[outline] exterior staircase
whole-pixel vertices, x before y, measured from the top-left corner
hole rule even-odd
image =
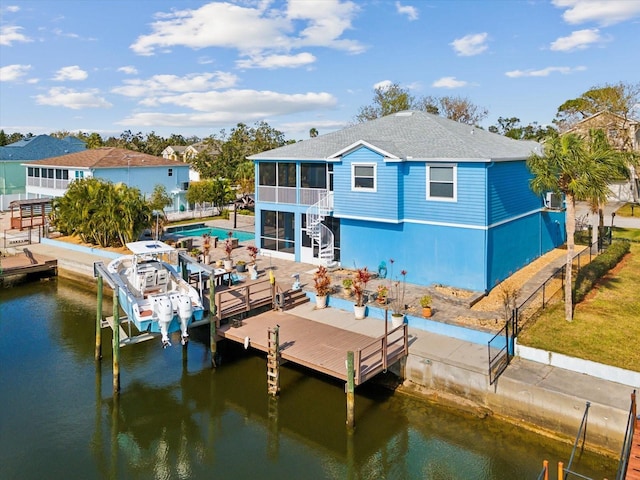
[[[336,263],[334,259],[334,236],[330,229],[321,222],[328,216],[333,209],[333,192],[327,192],[321,197],[319,201],[309,207],[306,212],[307,218],[307,231],[313,242],[319,246],[319,258],[321,265],[328,267],[334,266]]]

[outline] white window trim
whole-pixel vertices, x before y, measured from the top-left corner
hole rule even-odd
[[[351,190],[355,192],[377,192],[377,164],[370,162],[364,162],[362,163],[351,163]],[[355,166],[360,166],[373,167],[373,188],[369,188],[357,187],[356,189],[355,182],[356,177],[355,174]]]
[[[457,202],[457,164],[436,164],[432,165],[427,165],[426,172],[426,200],[432,201],[449,202]],[[439,197],[431,196],[430,189],[430,171],[431,167],[448,167],[453,169],[453,198]]]

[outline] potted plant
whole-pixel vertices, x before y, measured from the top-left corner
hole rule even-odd
[[[203,252],[204,260],[203,260],[206,265],[208,265],[210,261],[210,256],[209,256],[211,244],[210,241],[210,234],[203,234],[203,246],[202,244]]]
[[[381,305],[386,305],[387,303],[389,290],[386,286],[381,284],[382,285],[378,285],[377,289],[377,293],[376,302]]]
[[[364,304],[364,295],[367,283],[371,278],[371,274],[367,267],[356,270],[353,281],[353,288],[356,300],[354,307],[355,317],[357,319],[361,319],[365,318],[366,312],[366,308]]]
[[[350,277],[346,277],[348,278],[343,279],[342,284],[343,288],[343,292],[346,297],[350,297],[353,293],[352,287],[353,285],[353,281]]]
[[[400,273],[402,280],[396,280],[392,282],[393,294],[393,300],[391,301],[392,307],[392,325],[394,328],[404,324],[404,311],[406,308],[405,301],[406,279],[407,271],[403,269]]]
[[[431,306],[432,302],[432,297],[429,295],[425,295],[420,298],[420,304],[422,308],[423,314],[423,316],[428,318],[432,316],[432,310]]]
[[[314,286],[316,293],[316,304],[317,308],[325,308],[327,304],[327,297],[330,292],[331,288],[331,281],[325,266],[319,266],[313,277],[314,281]]]
[[[236,270],[239,272],[246,272],[246,262],[243,260],[238,260],[236,263]]]
[[[249,269],[252,281],[258,279],[256,260],[257,255],[259,251],[258,247],[254,245],[250,245],[246,247],[249,254],[251,258],[251,261],[249,265]]]
[[[227,257],[224,261],[224,266],[225,270],[230,271],[233,266],[233,262],[231,256],[233,249],[233,232],[229,231],[226,238],[224,242],[224,249]]]

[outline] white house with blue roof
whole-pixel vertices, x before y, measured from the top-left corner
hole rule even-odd
[[[403,269],[407,271],[406,281],[421,285],[441,284],[478,291],[490,290],[499,282],[540,256],[565,242],[564,211],[546,209],[544,199],[532,192],[528,184],[532,176],[526,165],[527,156],[542,149],[537,142],[515,140],[424,112],[405,111],[251,156],[256,170],[256,243],[266,254],[314,264],[338,263],[346,268],[367,267],[374,271],[384,262],[394,259],[395,276]]]
[[[8,145],[0,147],[0,210],[5,210],[11,201],[26,198],[26,182],[25,169],[21,163],[28,161],[35,161],[47,158],[56,157],[85,150],[87,146],[85,142],[74,137],[68,137],[61,139],[46,135],[37,135],[39,136],[28,137]]]

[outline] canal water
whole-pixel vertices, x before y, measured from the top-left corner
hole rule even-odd
[[[280,398],[272,401],[267,394],[265,358],[233,344],[222,346],[222,362],[218,369],[210,369],[207,327],[196,329],[186,351],[176,341],[172,347],[162,350],[159,339],[121,349],[122,394],[115,402],[112,393],[110,332],[103,334],[103,359],[101,369],[94,361],[96,293],[90,286],[57,279],[0,289],[0,479],[134,478],[139,479],[436,479],[505,480],[538,478],[543,459],[568,461],[572,446],[552,441],[490,418],[481,419],[452,411],[370,384],[356,391],[356,431],[350,436],[345,426],[346,414],[344,384],[288,365],[282,369]],[[615,478],[616,464],[612,460],[586,453],[574,461],[575,470],[591,478]]]

